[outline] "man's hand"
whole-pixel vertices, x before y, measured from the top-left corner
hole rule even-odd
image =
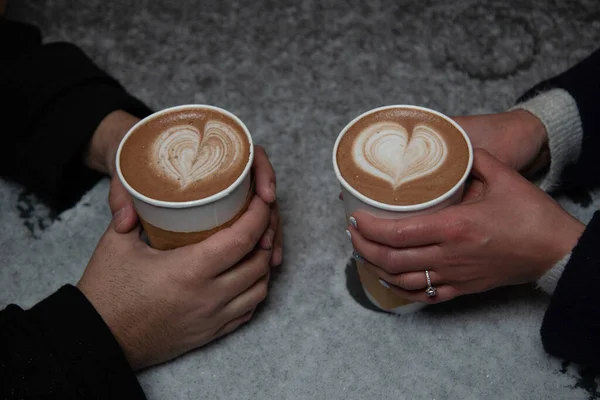
[[[269,227],[260,242],[261,247],[267,249],[273,248],[273,252],[271,262],[271,266],[277,266],[281,264],[283,260],[282,256],[283,236],[279,207],[276,196],[276,177],[275,172],[264,149],[260,146],[255,146],[255,155],[253,165],[253,170],[255,181],[255,189],[257,194],[265,203],[270,204],[271,210],[271,219]]]
[[[546,167],[549,162],[548,137],[544,127],[540,120],[532,114],[523,110],[514,110],[512,111],[495,114],[454,117],[453,119],[466,131],[472,142],[474,148],[482,148],[512,168],[520,172],[525,176],[532,175]]]
[[[139,226],[126,234],[116,232],[117,220],[113,220],[97,247],[82,277],[77,286],[91,302],[110,328],[133,368],[138,369],[168,360],[211,341],[234,330],[251,318],[256,307],[267,295],[270,266],[273,250],[264,250],[257,245],[272,222],[270,207],[256,195],[252,200],[247,211],[230,227],[219,232],[200,243],[169,251],[158,251],[149,247],[139,239]]]
[[[88,167],[97,171],[111,176],[111,182],[109,194],[109,205],[115,221],[115,230],[120,233],[125,233],[129,232],[137,226],[138,218],[131,197],[119,180],[116,174],[116,153],[119,145],[122,139],[132,126],[141,120],[121,110],[116,110],[105,117],[97,128],[91,140],[87,151],[85,155],[84,162]]]
[[[373,265],[373,272],[386,282],[401,296],[410,300],[431,303],[445,301],[460,295],[486,291],[495,287],[535,281],[573,249],[584,229],[584,225],[562,209],[554,200],[519,174],[483,150],[477,149],[475,153],[473,172],[476,179],[469,187],[461,204],[449,207],[435,213],[398,220],[378,219],[360,211],[354,214],[358,229],[348,226],[355,250]],[[425,269],[430,271],[432,283],[438,289],[435,298],[428,298],[425,293],[426,284]]]
[[[139,118],[133,116],[121,110],[117,110],[106,116],[95,131],[85,156],[85,162],[88,167],[111,176],[111,182],[109,196],[109,205],[114,218],[115,231],[121,233],[128,233],[138,225],[138,218],[130,195],[121,183],[116,174],[116,155],[118,147],[122,139],[132,126],[139,122]],[[253,166],[256,192],[263,201],[270,205],[272,211],[270,225],[260,242],[260,246],[264,249],[273,249],[271,264],[274,266],[281,264],[283,239],[278,204],[276,200],[276,175],[264,149],[260,146],[255,146],[255,156]]]

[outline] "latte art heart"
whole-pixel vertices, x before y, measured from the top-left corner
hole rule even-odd
[[[196,127],[189,125],[183,125],[172,127],[161,134],[155,143],[154,154],[161,172],[172,179],[178,181],[182,188],[211,176],[221,170],[226,170],[241,160],[243,149],[243,144],[238,134],[228,125],[218,121],[208,121],[205,126],[204,131],[200,132]]]
[[[352,147],[353,158],[359,168],[368,174],[388,181],[395,189],[406,183],[423,177],[433,173],[440,168],[446,159],[448,151],[446,143],[436,131],[426,125],[418,125],[413,130],[412,135],[400,124],[392,122],[381,122],[370,126],[359,133]]]

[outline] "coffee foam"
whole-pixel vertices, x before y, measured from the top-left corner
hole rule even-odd
[[[469,151],[467,144],[460,131],[442,117],[421,110],[396,108],[377,111],[362,118],[349,127],[339,144],[336,157],[340,173],[349,184],[361,193],[374,200],[393,205],[410,205],[422,203],[437,198],[452,188],[462,177],[468,165]]]
[[[208,121],[205,126],[203,134],[193,126],[189,125],[176,126],[167,130],[160,135],[155,143],[153,165],[165,176],[169,176],[180,184],[182,188],[206,178],[217,172],[221,168],[226,170],[242,159],[242,139],[229,125],[216,121]]]
[[[415,127],[411,135],[402,125],[392,122],[381,122],[368,127],[358,134],[352,147],[353,160],[363,173],[367,173],[388,181],[395,190],[403,184],[428,175],[438,170],[447,158],[448,150],[446,143],[436,131],[427,126],[421,125]]]
[[[233,183],[242,173],[248,161],[250,152],[248,139],[241,126],[227,116],[216,111],[199,108],[192,108],[172,111],[151,119],[137,127],[124,144],[121,152],[120,163],[124,178],[137,191],[151,198],[166,201],[186,201],[202,199],[222,191]]]

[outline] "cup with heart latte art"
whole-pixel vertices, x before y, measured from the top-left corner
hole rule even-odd
[[[450,118],[436,111],[422,107],[406,105],[395,105],[373,109],[352,120],[339,134],[333,149],[333,163],[335,174],[341,185],[345,210],[347,218],[358,209],[380,218],[397,219],[434,212],[461,201],[465,183],[471,171],[473,160],[473,151],[469,138],[462,128]],[[358,273],[366,295],[374,305],[386,311],[399,314],[414,312],[424,307],[424,303],[414,303],[400,297],[391,289],[381,284],[378,278],[366,267],[369,261],[365,260],[363,264],[356,263]]]
[[[117,173],[122,183],[131,195],[142,224],[152,247],[163,250],[170,249],[201,241],[220,230],[231,225],[247,209],[252,193],[251,170],[254,154],[253,141],[247,128],[241,120],[231,113],[217,107],[205,105],[184,105],[170,108],[157,112],[138,122],[123,138],[117,151],[116,159]]]

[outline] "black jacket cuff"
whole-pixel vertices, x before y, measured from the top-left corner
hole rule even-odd
[[[63,372],[59,375],[66,380],[62,383],[70,388],[64,392],[78,393],[78,397],[103,399],[114,398],[141,399],[145,397],[141,388],[123,353],[108,327],[89,301],[78,289],[67,284],[55,293],[26,312],[28,321],[35,330],[37,337],[52,354],[57,369]]]
[[[600,186],[600,169],[597,162],[597,151],[600,147],[600,118],[598,118],[598,100],[600,96],[600,79],[598,73],[600,66],[600,50],[597,50],[588,57],[565,72],[559,75],[538,84],[524,94],[518,101],[521,102],[533,97],[540,93],[555,88],[565,89],[574,99],[577,105],[581,121],[583,132],[582,150],[578,160],[575,164],[566,167],[561,176],[561,181],[566,183],[565,189],[572,190],[580,190]]]
[[[597,248],[600,240],[600,212],[596,212],[574,249],[556,288],[544,317],[541,329],[541,334],[543,345],[548,352],[559,357],[581,364],[591,366],[600,370],[600,302],[598,302],[598,289],[600,285],[600,253]]]
[[[104,82],[90,82],[90,83],[72,88],[53,103],[40,118],[37,130],[48,132],[48,135],[36,135],[40,140],[36,148],[40,150],[32,155],[36,160],[23,160],[23,165],[31,165],[41,168],[36,171],[30,171],[31,179],[36,179],[30,186],[42,189],[41,195],[50,205],[59,210],[69,208],[103,176],[99,173],[86,168],[83,163],[83,158],[94,132],[104,118],[113,111],[122,110],[137,117],[142,118],[150,114],[151,110],[138,100],[130,95],[121,87]],[[53,148],[52,152],[44,151],[43,148]],[[61,140],[59,146],[54,143],[57,139]]]
[[[0,104],[6,116],[6,129],[2,138],[8,152],[0,161],[0,171],[2,175],[23,184],[59,211],[72,206],[84,192],[97,182],[101,175],[86,168],[83,163],[84,153],[97,127],[104,118],[113,111],[122,110],[140,118],[150,115],[151,110],[140,101],[128,94],[120,84],[95,65],[78,47],[65,43],[56,43],[36,46],[34,36],[27,25],[12,25],[0,24],[3,28],[30,38],[22,41],[23,51],[11,50],[12,58],[0,59]]]

